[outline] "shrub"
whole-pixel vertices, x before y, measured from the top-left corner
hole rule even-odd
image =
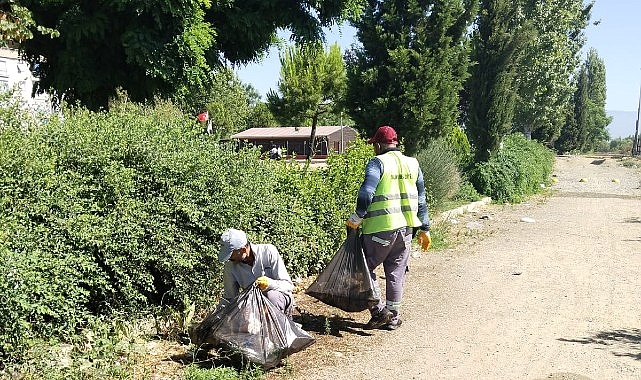
[[[468,180],[463,180],[460,185],[458,193],[455,195],[454,200],[468,202],[472,202],[479,201],[483,197],[474,187]]]
[[[427,148],[419,152],[416,156],[423,172],[428,200],[429,209],[439,208],[446,201],[453,198],[458,192],[461,180],[461,177],[458,166],[459,160],[457,153],[447,141],[443,139],[437,139],[430,143]]]
[[[608,152],[626,154],[626,155],[631,153],[634,139],[631,135],[630,137],[623,138],[616,138],[611,140],[608,145],[601,148],[601,151]]]
[[[49,118],[47,114],[38,110],[29,109],[24,102],[17,86],[14,86],[12,89],[0,90],[0,130],[8,128],[18,128],[24,130],[32,129],[38,126],[41,120]]]
[[[451,150],[455,155],[457,157],[459,165],[460,165],[468,161],[471,157],[471,149],[469,141],[465,132],[460,128],[456,126],[448,135],[446,140]]]
[[[4,300],[0,308],[0,360],[17,360],[34,339],[67,339],[97,316],[106,316],[115,311],[136,312],[160,305],[184,309],[183,300],[188,299],[205,308],[216,302],[221,289],[221,264],[217,262],[219,235],[226,227],[245,229],[251,241],[272,243],[279,247],[292,277],[310,274],[323,268],[345,237],[344,221],[354,209],[356,195],[371,148],[362,142],[355,143],[345,155],[331,155],[326,170],[313,170],[292,162],[259,159],[260,150],[249,148],[236,151],[235,144],[221,144],[211,136],[202,134],[198,125],[168,103],[150,107],[124,102],[112,105],[110,113],[73,109],[66,110],[64,119],[53,119],[47,124],[31,130],[9,126],[0,131],[0,292]]]
[[[509,135],[505,140],[503,148],[487,162],[477,163],[471,173],[471,180],[477,190],[481,193],[492,197],[495,202],[519,202],[526,196],[539,192],[541,188],[540,184],[549,183],[549,176],[553,170],[554,154],[551,150],[534,141],[526,139],[521,133]]]

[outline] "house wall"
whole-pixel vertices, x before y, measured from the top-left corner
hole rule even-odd
[[[256,146],[260,146],[262,153],[268,152],[273,144],[281,147],[284,155],[291,155],[295,153],[298,155],[306,155],[309,151],[308,147],[309,143],[308,137],[304,139],[286,139],[278,140],[274,139],[266,140],[249,140],[248,142]],[[318,155],[327,155],[327,144],[322,141],[318,141],[320,150],[315,153]],[[324,138],[320,136],[319,140]]]
[[[45,111],[50,111],[50,104],[49,97],[44,94],[36,95],[35,97],[31,97],[33,88],[37,81],[30,70],[27,62],[20,60],[16,50],[4,48],[0,48],[0,90],[5,90],[17,87],[17,92],[15,95],[20,97],[29,108]]]
[[[332,133],[327,136],[328,144],[328,150],[334,151],[342,153],[349,145],[352,142],[356,139],[358,135],[356,130],[350,127],[344,127],[340,130]]]
[[[241,140],[240,144],[249,144],[261,147],[261,152],[265,153],[269,151],[272,145],[280,146],[284,155],[290,156],[294,154],[297,156],[306,156],[309,152],[309,135],[302,137],[285,137],[273,138],[269,137],[257,139],[258,138]],[[316,135],[317,144],[315,157],[323,158],[333,151],[342,153],[358,136],[356,130],[350,127],[345,127],[328,135]]]

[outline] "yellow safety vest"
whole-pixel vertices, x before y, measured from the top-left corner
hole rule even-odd
[[[406,226],[417,227],[423,225],[417,215],[418,209],[418,191],[416,185],[419,168],[418,161],[414,158],[405,156],[399,151],[390,151],[376,157],[382,162],[383,174],[374,194],[373,198],[362,223],[362,233],[369,234],[385,231],[392,231]]]

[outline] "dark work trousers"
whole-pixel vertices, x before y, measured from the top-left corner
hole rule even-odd
[[[269,300],[289,318],[292,319],[293,305],[293,299],[291,295],[277,290],[269,290],[263,293]]]
[[[407,227],[396,230],[363,235],[363,248],[370,274],[376,288],[376,292],[380,294],[376,275],[373,271],[382,263],[386,280],[386,294],[385,301],[380,297],[379,304],[370,309],[371,314],[373,315],[379,312],[385,307],[392,311],[394,315],[398,315],[400,309],[405,281],[408,262],[411,251],[412,232],[412,228]]]

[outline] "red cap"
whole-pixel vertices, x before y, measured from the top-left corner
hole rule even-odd
[[[197,119],[201,122],[203,122],[208,121],[209,117],[208,116],[208,112],[206,111],[203,112],[197,115]]]
[[[381,126],[377,131],[373,137],[368,140],[368,143],[394,144],[398,143],[397,133],[392,127],[388,126]]]

